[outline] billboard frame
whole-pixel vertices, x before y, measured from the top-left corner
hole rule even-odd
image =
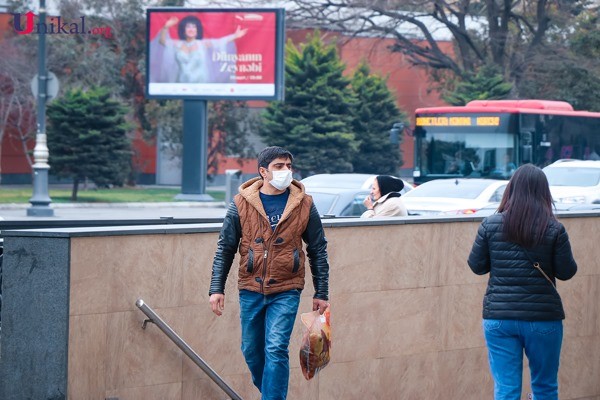
[[[146,26],[145,93],[146,99],[197,100],[205,100],[210,101],[227,100],[236,101],[259,100],[271,101],[272,100],[284,100],[284,74],[285,30],[285,8],[199,8],[177,7],[151,7],[146,10]],[[275,18],[274,76],[274,90],[273,95],[262,95],[252,94],[246,95],[238,94],[229,96],[201,94],[150,94],[150,55],[151,39],[150,18],[153,13],[270,13],[274,14]]]

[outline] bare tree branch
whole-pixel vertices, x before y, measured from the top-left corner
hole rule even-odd
[[[30,83],[35,74],[34,65],[25,55],[16,44],[14,38],[9,38],[0,42],[0,77],[0,149],[8,131],[18,135],[19,139],[25,138],[30,139],[32,119],[35,110],[33,97],[30,87]],[[0,150],[0,161],[2,155]]]
[[[349,37],[366,36],[394,37],[395,43],[390,50],[403,53],[413,65],[450,71],[457,76],[466,77],[482,65],[496,65],[509,80],[517,81],[535,53],[546,44],[548,30],[557,27],[556,13],[566,13],[583,1],[562,2],[558,4],[543,0],[343,0],[291,0],[285,2],[288,26],[292,28],[319,28],[323,31],[331,30],[340,32]],[[454,52],[448,52],[447,47],[440,48],[441,41],[454,43]],[[249,5],[248,1],[239,0],[241,4]]]

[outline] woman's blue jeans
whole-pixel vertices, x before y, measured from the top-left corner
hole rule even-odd
[[[267,295],[240,289],[240,313],[242,333],[242,341],[241,348],[247,364],[251,372],[254,385],[262,392],[262,400],[285,400],[287,396],[289,376],[289,343],[300,301],[300,290],[293,290]]]
[[[535,321],[501,320],[483,319],[483,330],[488,349],[488,355],[490,368],[494,381],[494,400],[516,400],[520,399],[522,388],[523,350],[528,359],[531,376],[531,383],[534,400],[558,400],[558,372],[563,333],[562,321]]]

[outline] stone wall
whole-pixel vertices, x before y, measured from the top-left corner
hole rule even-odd
[[[134,304],[140,297],[245,399],[259,399],[241,355],[239,317],[235,267],[228,280],[224,315],[216,318],[208,304],[208,289],[219,224],[205,225],[111,228],[99,229],[88,228],[5,232],[4,305],[12,315],[3,313],[0,398],[9,400],[30,398],[45,399],[65,389],[70,399],[166,400],[223,399],[227,396],[153,324],[141,329],[145,316]],[[475,276],[465,263],[480,219],[437,219],[400,218],[375,221],[325,221],[331,266],[332,362],[311,381],[304,380],[299,365],[298,354],[302,331],[299,319],[292,334],[289,400],[390,399],[492,399],[494,387],[487,367],[487,355],[481,329],[481,304],[488,276]],[[560,374],[561,399],[600,399],[600,245],[600,214],[561,218],[569,233],[579,271],[572,280],[558,283],[567,315]],[[68,355],[63,367],[45,377],[41,372],[46,358],[60,361],[61,350]],[[309,279],[301,301],[300,312],[310,312],[313,288]],[[529,391],[529,376],[524,373],[524,394]],[[33,361],[42,365],[33,371],[29,368]],[[68,279],[68,286],[52,282]],[[19,339],[24,331],[37,332]],[[21,309],[31,299],[34,305]]]

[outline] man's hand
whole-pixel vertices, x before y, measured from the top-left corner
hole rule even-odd
[[[313,298],[313,306],[312,310],[315,311],[317,311],[318,310],[320,315],[322,315],[327,307],[329,306],[329,303],[327,301],[319,299]]]
[[[209,300],[211,307],[212,310],[217,316],[221,316],[224,309],[224,294],[220,294],[216,293],[211,295]]]

